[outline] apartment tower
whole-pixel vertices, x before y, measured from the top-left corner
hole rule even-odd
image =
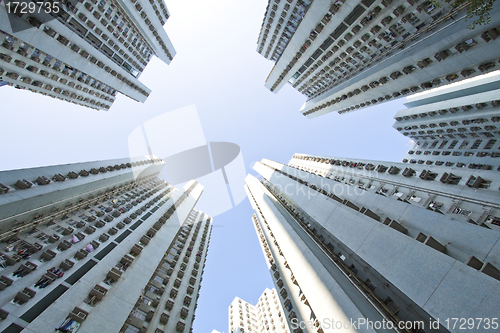
[[[204,188],[195,181],[189,182],[179,191],[158,177],[165,163],[160,159],[147,157],[140,159],[121,159],[35,168],[0,172],[0,222],[1,257],[0,280],[0,332],[46,332],[56,330],[64,332],[143,332],[190,332],[192,325],[210,238],[212,218],[193,209]]]
[[[98,110],[108,110],[116,98],[118,92],[136,101],[144,102],[151,91],[137,79],[154,55],[167,64],[174,58],[175,51],[163,27],[170,14],[163,0],[140,0],[126,1],[104,0],[69,0],[60,2],[44,1],[37,2],[33,10],[24,10],[9,1],[3,1],[0,6],[0,79],[19,89],[25,89]]]
[[[256,332],[289,333],[288,325],[284,316],[284,312],[275,288],[271,290],[266,288],[255,306],[237,297],[236,296],[229,308],[229,333],[241,333],[245,332],[249,333]]]
[[[499,141],[500,133],[498,126],[500,119],[500,73],[496,71],[475,78],[417,94],[406,99],[405,104],[408,108],[400,111],[396,114],[394,127],[404,135],[413,140],[413,145],[403,160],[404,163],[426,165],[445,166],[450,167],[489,170],[498,170],[500,165]]]
[[[378,1],[370,0],[338,1],[320,0],[270,0],[265,15],[257,44],[257,52],[276,63],[266,80],[265,86],[276,93],[288,82],[308,98],[299,112],[310,118],[335,111],[341,113],[352,111],[487,72],[498,68],[500,39],[496,40],[500,32],[500,4],[495,3],[491,11],[491,21],[486,25],[480,25],[468,30],[474,19],[466,20],[468,4],[455,8],[444,2],[440,8],[427,0],[388,0]]]
[[[287,165],[265,159],[255,165],[254,169],[263,177],[261,181],[250,175],[246,178],[246,189],[255,212],[253,222],[292,332],[332,332],[340,327],[352,332],[459,332],[458,326],[450,324],[450,318],[495,318],[500,296],[500,254],[499,250],[500,178],[494,170],[426,166],[387,162],[296,154]],[[479,326],[479,330],[485,330],[487,326]]]

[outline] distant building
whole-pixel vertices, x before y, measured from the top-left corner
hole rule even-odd
[[[270,0],[266,12],[257,44],[257,51],[275,64],[264,85],[275,93],[288,82],[308,98],[299,112],[310,118],[335,111],[341,113],[352,111],[497,69],[500,52],[500,25],[500,3],[495,3],[491,12],[491,20],[488,25],[467,29],[473,20],[466,20],[466,5],[455,9],[445,2],[440,8],[426,0],[386,0],[382,1],[366,0],[345,1],[309,0],[292,0],[288,1]]]
[[[203,213],[193,209],[204,188],[196,182],[190,181],[179,191],[158,177],[165,162],[150,157],[136,160],[122,159],[63,165],[0,172],[0,306],[0,332],[25,332],[74,331],[77,327],[79,332],[190,332],[192,325],[210,238],[212,219]]]
[[[163,28],[169,14],[163,0],[145,1],[86,0],[88,1],[64,1],[55,9],[51,10],[52,16],[43,13],[8,14],[5,0],[0,5],[0,77],[10,85],[20,89],[25,89],[98,110],[108,110],[116,98],[116,94],[120,93],[140,102],[144,102],[151,91],[137,79],[154,55],[167,64],[174,58],[175,51]]]
[[[229,308],[229,333],[250,333],[254,332],[289,333],[288,325],[284,316],[284,312],[275,288],[271,290],[266,288],[255,306],[237,297],[234,299]]]

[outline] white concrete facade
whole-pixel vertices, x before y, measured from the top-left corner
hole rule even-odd
[[[498,171],[500,164],[498,151],[500,134],[497,124],[500,120],[500,72],[496,71],[487,74],[415,95],[407,99],[405,105],[410,108],[398,112],[395,117],[396,121],[394,127],[404,135],[412,139],[414,143],[403,160],[404,163],[425,165],[430,165]]]
[[[489,189],[468,187],[461,177],[456,185],[429,179],[418,177],[419,171],[395,170],[403,164],[296,154],[288,165],[266,160],[256,164],[255,169],[264,179],[259,181],[251,175],[247,177],[246,186],[255,214],[254,223],[277,288],[287,290],[281,302],[287,302],[298,322],[309,322],[311,317],[316,318],[314,327],[290,325],[293,332],[333,332],[326,319],[334,317],[338,320],[388,320],[397,325],[401,322],[423,323],[425,332],[461,332],[445,323],[448,318],[496,318],[495,309],[498,305],[500,280],[499,224],[491,223],[488,214],[496,214],[500,197],[493,187]],[[439,319],[442,326],[431,329],[429,324]],[[495,176],[491,184],[500,180]],[[329,297],[336,301],[328,304]],[[385,330],[372,327],[376,332]],[[450,170],[442,167],[441,172]]]
[[[0,287],[1,317],[0,332],[45,332],[56,328],[65,329],[64,323],[77,328],[79,332],[187,332],[191,330],[210,238],[212,218],[193,209],[204,188],[192,180],[180,191],[157,177],[163,166],[162,160],[146,158],[132,162],[125,159],[0,172],[0,178],[9,190],[0,196],[2,210],[1,225],[13,223],[9,228],[2,228]],[[22,188],[29,182],[31,187]]]
[[[496,14],[500,8],[497,3],[493,8],[489,25],[467,29],[473,20],[465,21],[466,13],[465,8],[453,9],[446,4],[441,7],[436,7],[426,0],[340,1],[317,0],[313,1],[288,1],[270,0],[258,42],[258,52],[276,62],[264,85],[276,93],[287,82],[309,98],[299,112],[310,118],[334,111],[344,113],[455,81],[487,72],[497,68],[500,19]]]
[[[98,110],[108,110],[119,92],[137,101],[144,102],[150,93],[149,89],[137,79],[154,54],[168,64],[173,58],[175,51],[163,27],[169,15],[163,0],[149,1],[142,0],[126,1],[102,0],[77,1],[74,5],[68,1],[51,20],[43,19],[36,13],[28,13],[18,16],[8,14],[4,2],[0,4],[0,68],[0,78],[16,88],[29,90]]]

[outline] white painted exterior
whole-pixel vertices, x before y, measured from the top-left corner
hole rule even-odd
[[[478,26],[474,29],[467,29],[473,20],[465,20],[466,12],[462,9],[453,10],[446,4],[439,8],[423,0],[347,1],[329,1],[325,0],[305,1],[277,1],[270,0],[259,37],[257,51],[267,58],[276,62],[264,85],[275,93],[288,82],[309,98],[299,112],[310,118],[333,112],[345,113],[413,93],[490,71],[498,67],[499,32],[500,20],[497,15],[500,5],[495,4],[491,12],[491,22],[485,26]],[[423,59],[429,59],[429,63],[422,64]]]
[[[168,64],[173,58],[175,51],[163,27],[169,15],[163,0],[149,1],[142,0],[128,1],[100,0],[77,1],[74,7],[61,6],[60,13],[48,22],[35,14],[24,14],[20,17],[9,17],[4,3],[0,3],[0,40],[3,44],[0,48],[0,79],[19,89],[26,89],[77,104],[99,110],[108,110],[119,92],[137,101],[144,102],[150,93],[149,89],[137,79],[154,54]],[[41,19],[36,24],[32,20],[37,18]]]
[[[300,321],[309,319],[312,312],[319,322],[331,317],[352,319],[365,318],[376,321],[378,315],[416,322],[423,321],[429,324],[429,318],[443,322],[448,318],[495,317],[498,295],[500,274],[499,229],[487,216],[496,214],[500,198],[493,182],[498,182],[498,177],[492,177],[492,189],[472,188],[467,186],[462,178],[457,185],[441,183],[439,176],[433,181],[418,178],[420,169],[410,177],[402,176],[404,164],[296,154],[287,165],[265,159],[255,165],[255,169],[263,178],[262,183],[252,176],[246,178],[246,187],[255,213],[254,224],[272,274],[276,271],[275,285],[281,279],[292,303],[294,314]],[[370,165],[401,168],[396,174],[365,169]],[[455,208],[471,211],[470,217],[456,213]],[[433,331],[427,327],[425,332],[445,332],[445,326]],[[297,286],[302,291],[304,299],[298,297]],[[461,331],[449,327],[449,332]],[[323,325],[323,332],[331,331]],[[303,332],[317,332],[314,328]],[[280,298],[282,303],[287,302],[286,298]],[[290,282],[285,278],[291,275]]]
[[[192,180],[179,191],[157,177],[165,162],[147,159],[131,162],[125,159],[0,172],[1,182],[12,186],[8,192],[0,195],[0,205],[7,208],[1,220],[2,226],[15,221],[10,229],[2,229],[2,261],[0,289],[0,311],[5,318],[0,323],[0,331],[44,332],[54,330],[74,314],[81,313],[81,326],[77,332],[189,332],[192,325],[210,238],[212,218],[193,209],[203,190],[202,186]],[[34,184],[31,188],[21,189],[11,183],[20,178],[35,182],[34,177],[54,177],[54,173],[69,177],[63,181],[52,181],[47,185]],[[64,276],[41,288],[34,286],[51,267],[65,269]],[[12,303],[26,287],[37,293],[19,306]],[[11,275],[28,262],[35,264],[37,269],[21,277]],[[27,258],[15,257],[23,246],[33,253]],[[102,171],[101,167],[110,166],[124,164],[124,168]],[[95,296],[95,288],[104,288],[106,292],[102,298]],[[70,179],[71,171],[76,171],[78,178]],[[96,169],[97,174],[82,172]],[[61,265],[69,260],[72,267]],[[81,240],[73,243],[73,235]],[[9,244],[17,248],[9,251]],[[90,243],[94,250],[88,248]]]

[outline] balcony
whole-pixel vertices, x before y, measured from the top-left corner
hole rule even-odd
[[[482,64],[477,68],[482,72],[485,72],[489,70],[494,67],[495,67],[495,63],[493,62],[490,62]]]
[[[134,259],[135,258],[131,256],[126,254],[120,259],[119,264],[121,266],[116,266],[120,268],[120,270],[124,271],[130,266]]]
[[[74,258],[78,260],[84,259],[88,254],[88,252],[83,249],[81,249],[75,253]]]
[[[429,236],[424,242],[424,244],[440,252],[445,253],[446,251],[446,246],[445,246],[440,243],[435,239],[433,237]]]
[[[44,176],[39,176],[36,180],[36,182],[40,185],[46,185],[50,183],[51,181],[51,180]]]
[[[404,234],[407,234],[408,230],[406,228],[396,221],[393,220],[387,225],[391,228],[400,232]]]
[[[149,244],[150,238],[148,236],[144,235],[143,235],[140,240],[141,245],[144,245],[145,246]]]
[[[13,281],[13,280],[3,275],[0,278],[0,290],[3,290],[9,286],[12,285]]]
[[[57,254],[57,253],[51,250],[47,250],[41,254],[40,259],[42,261],[49,261],[53,259]]]
[[[97,229],[93,226],[87,226],[87,227],[84,231],[85,233],[89,235],[95,232],[96,230]]]
[[[403,176],[408,178],[414,176],[416,173],[416,171],[410,168],[405,168],[405,169],[402,174]]]
[[[74,266],[74,262],[68,259],[65,259],[58,267],[64,271],[66,271],[70,269]]]
[[[176,326],[176,330],[180,332],[183,332],[184,331],[186,326],[184,322],[180,321],[178,322],[177,322]]]
[[[490,186],[491,182],[492,181],[486,180],[478,176],[477,177],[473,176],[470,176],[470,177],[466,183],[466,186],[478,189],[476,188],[481,188],[486,189]]]
[[[31,182],[25,179],[21,179],[23,180],[18,180],[15,184],[15,186],[19,189],[25,189],[30,188],[34,185]]]
[[[7,193],[10,189],[10,188],[0,183],[0,194],[2,194]]]
[[[100,228],[106,225],[106,223],[104,221],[100,220],[97,222],[96,221],[95,227]]]
[[[135,257],[139,255],[139,253],[140,255],[143,249],[143,247],[138,244],[134,244],[134,247],[133,245],[131,250],[130,248],[130,254]]]
[[[68,317],[76,321],[77,322],[81,323],[86,319],[89,314],[88,312],[80,308],[76,307],[75,307],[69,315]]]
[[[17,293],[12,302],[20,305],[23,304],[27,302],[36,295],[36,292],[26,287],[24,290]]]
[[[180,312],[180,316],[183,320],[184,319],[188,316],[189,313],[189,309],[185,307],[182,307],[181,311]]]
[[[102,299],[106,294],[108,290],[105,288],[99,285],[94,285],[96,286],[92,289],[87,298],[84,302],[92,306],[95,306],[98,302],[102,300]]]
[[[388,173],[392,175],[395,175],[399,173],[400,171],[400,169],[399,168],[395,166],[391,166],[391,168],[389,168]]]
[[[168,322],[170,316],[166,313],[162,313],[162,315],[160,317],[160,323],[164,325],[166,325]]]
[[[437,178],[437,173],[432,172],[429,170],[423,170],[419,176],[421,179],[426,180],[431,180],[429,181],[435,180],[436,176]]]
[[[106,278],[104,281],[106,284],[111,285],[116,282],[118,281],[122,274],[123,273],[119,270],[115,268],[113,268],[107,273]]]
[[[173,310],[172,309],[174,305],[174,301],[173,301],[169,299],[165,304],[165,309],[169,310]]]

